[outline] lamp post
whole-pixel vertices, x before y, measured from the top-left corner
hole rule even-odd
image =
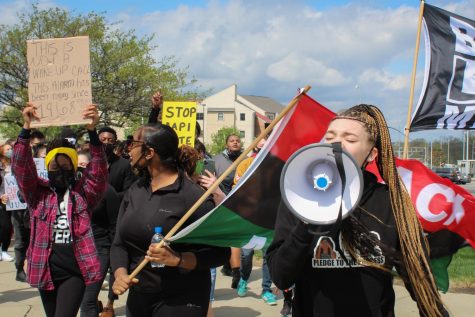
[[[469,131],[466,132],[467,136],[466,149],[466,158],[468,162],[469,159]]]
[[[430,143],[430,167],[432,170],[433,166],[433,140],[431,140]]]
[[[388,125],[388,129],[391,129],[399,133],[404,137],[404,133],[397,129],[393,127],[389,126]],[[398,142],[398,157],[401,157],[401,149],[400,142]]]
[[[203,144],[206,144],[205,139],[205,120],[206,112],[205,108],[206,104],[202,103],[204,104],[201,104],[203,108],[203,125],[202,129],[203,137]]]
[[[448,137],[447,142],[448,142],[447,147],[447,163],[450,164],[450,137]]]

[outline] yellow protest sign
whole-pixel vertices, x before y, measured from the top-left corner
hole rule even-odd
[[[197,102],[186,102],[166,101],[163,103],[162,116],[162,123],[168,125],[173,128],[176,132],[178,136],[179,140],[179,145],[185,144],[194,147],[195,139],[196,120],[196,116]]]
[[[34,103],[38,107],[37,111],[41,121],[32,121],[32,127],[56,126],[82,124],[91,121],[82,119],[82,113],[84,106],[92,103],[89,39],[86,35],[78,37],[43,39],[27,41],[27,55],[29,75],[28,91],[29,101]]]

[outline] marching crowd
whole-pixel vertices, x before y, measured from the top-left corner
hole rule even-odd
[[[0,149],[2,181],[6,174],[13,173],[18,184],[20,201],[27,203],[28,208],[20,210],[7,210],[8,196],[1,181],[0,241],[2,248],[1,261],[15,261],[16,280],[38,288],[47,316],[75,316],[80,309],[80,316],[114,316],[114,300],[128,289],[127,316],[166,316],[177,313],[184,316],[212,316],[216,267],[230,262],[230,249],[198,245],[182,245],[157,251],[149,247],[155,226],[161,226],[166,233],[198,198],[220,175],[205,170],[198,175],[195,170],[201,159],[212,159],[198,138],[194,148],[184,146],[179,148],[176,133],[169,127],[160,123],[162,100],[160,93],[153,95],[149,123],[123,141],[118,140],[116,131],[110,127],[102,127],[96,131],[99,110],[93,105],[84,108],[84,117],[93,120],[87,127],[88,141],[82,141],[71,128],[64,127],[56,139],[47,141],[41,132],[30,128],[31,121],[37,119],[34,104],[27,104],[23,113],[24,126],[17,140],[8,140]],[[218,171],[222,173],[242,152],[240,136],[230,135],[221,154],[216,157]],[[228,181],[209,198],[188,222],[196,220],[222,201],[233,185],[233,173]],[[159,270],[148,265],[139,275],[138,279],[128,280],[128,274],[145,257],[167,264]],[[44,158],[49,180],[38,178],[33,158]],[[276,298],[270,287],[271,281],[267,274],[268,285],[262,297],[271,305],[276,305]],[[107,275],[109,288],[108,300],[104,305],[97,298]],[[237,263],[231,287],[237,288],[240,277],[240,257],[238,248]],[[7,253],[13,233],[15,257]],[[286,315],[290,313],[290,303],[286,302]],[[170,209],[170,213],[156,212]],[[197,137],[201,134],[197,124]]]
[[[19,198],[28,205],[24,210],[5,210],[8,199],[1,184],[0,227],[1,261],[15,261],[17,280],[38,288],[46,315],[62,317],[77,316],[114,316],[114,301],[127,292],[126,316],[213,316],[212,308],[217,267],[223,266],[222,273],[231,276],[231,286],[239,297],[246,296],[252,266],[253,250],[218,247],[198,244],[172,244],[158,248],[150,242],[157,226],[167,233],[199,198],[242,153],[240,137],[236,135],[228,135],[223,152],[214,157],[215,172],[206,171],[197,173],[199,162],[210,157],[202,143],[196,138],[195,147],[178,146],[178,137],[174,130],[160,121],[163,98],[159,92],[153,94],[149,122],[123,141],[118,140],[116,131],[110,127],[97,128],[100,110],[94,105],[84,106],[83,117],[91,121],[86,126],[88,141],[81,142],[73,130],[65,128],[56,139],[46,141],[42,133],[31,128],[31,122],[39,120],[34,103],[28,103],[23,110],[24,125],[16,140],[9,140],[0,148],[1,179],[8,173],[13,173],[19,188]],[[276,296],[271,287],[273,281],[284,294],[281,316],[394,316],[393,266],[398,271],[419,308],[422,316],[447,316],[428,266],[425,240],[411,203],[397,173],[386,123],[380,111],[374,106],[360,105],[343,112],[332,121],[325,136],[326,143],[337,142],[352,155],[363,169],[371,161],[375,160],[386,184],[380,184],[366,171],[363,197],[356,211],[341,223],[337,233],[323,226],[317,228],[298,219],[281,203],[278,212],[274,241],[264,255],[262,266],[262,299],[269,305],[277,305]],[[201,217],[220,203],[238,181],[264,143],[260,143],[250,158],[242,162],[238,167],[186,222],[185,226]],[[340,267],[320,267],[313,265],[316,250],[325,238],[331,238],[347,265]],[[109,272],[109,294],[105,306],[98,300],[98,295]],[[44,159],[48,180],[39,178],[33,157]],[[133,279],[129,274],[145,259],[165,266],[157,267],[149,264]],[[15,257],[7,254],[13,230]],[[350,257],[358,265],[349,265],[346,257]],[[199,124],[196,137],[200,135]]]

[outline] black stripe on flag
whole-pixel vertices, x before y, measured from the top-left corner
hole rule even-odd
[[[475,21],[470,20],[433,6],[425,4],[424,9],[424,24],[426,44],[426,64],[422,92],[410,126],[410,131],[415,131],[431,129],[459,129],[466,130],[475,128]]]

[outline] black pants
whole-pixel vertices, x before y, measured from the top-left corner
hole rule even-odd
[[[55,290],[49,291],[40,290],[41,299],[44,307],[45,312],[47,317],[76,317],[84,294],[85,286],[84,280],[78,276],[72,276],[67,279],[59,281],[54,281],[55,286]]]
[[[11,215],[11,211],[6,211],[6,206],[0,203],[0,237],[1,251],[7,251],[10,245],[11,239],[12,228]]]
[[[208,306],[209,302],[204,303],[200,306],[192,304],[180,305],[173,305],[164,301],[162,297],[158,294],[152,293],[144,293],[138,292],[133,289],[129,289],[129,293],[126,306],[126,317],[143,317],[141,316],[153,317],[202,317],[207,315]]]
[[[16,210],[12,212],[12,220],[14,231],[15,243],[14,247],[15,253],[15,265],[18,270],[22,270],[24,265],[27,250],[29,245],[30,233],[30,227],[29,210]]]
[[[99,313],[97,305],[98,296],[100,292],[103,282],[106,276],[109,269],[110,253],[110,246],[100,246],[96,244],[99,259],[101,267],[101,273],[103,277],[101,280],[93,284],[86,286],[84,296],[81,305],[81,317],[90,317],[88,316],[97,317]],[[112,286],[114,281],[112,273],[111,276],[109,285],[109,289],[108,300],[114,300],[118,298],[112,291]]]

